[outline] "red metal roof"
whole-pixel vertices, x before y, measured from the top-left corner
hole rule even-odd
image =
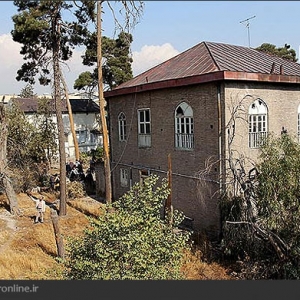
[[[300,64],[283,59],[248,47],[212,42],[201,42],[195,46],[160,64],[148,70],[110,91],[105,92],[105,97],[166,87],[176,86],[216,80],[252,80],[300,83]],[[276,78],[281,75],[283,78]],[[225,77],[230,74],[230,78]],[[297,76],[297,78],[292,77]]]

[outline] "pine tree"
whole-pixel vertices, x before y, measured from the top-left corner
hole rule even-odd
[[[131,66],[132,60],[130,53],[130,45],[133,40],[131,34],[123,32],[121,32],[116,40],[106,37],[102,37],[102,55],[104,62],[102,68],[104,85],[110,90],[116,86],[133,78],[133,75]],[[88,71],[81,73],[74,83],[74,88],[79,90],[83,89],[94,90],[97,85],[97,81],[98,77],[96,68],[92,73]],[[86,46],[87,48],[83,57],[83,64],[89,66],[96,64],[96,57],[97,43],[95,34],[91,34],[88,39]]]
[[[20,52],[26,61],[17,72],[16,80],[22,80],[30,84],[34,84],[37,76],[41,85],[53,84],[53,93],[57,122],[59,146],[60,174],[60,202],[59,215],[66,215],[66,158],[64,138],[64,129],[62,117],[62,100],[61,96],[62,84],[61,78],[62,74],[61,70],[60,63],[68,60],[72,55],[72,50],[77,46],[83,43],[83,41],[88,32],[87,25],[96,18],[94,10],[95,1],[83,1],[79,2],[40,0],[42,1],[19,0],[13,3],[17,6],[19,13],[13,16],[14,28],[12,31],[13,40],[22,44]],[[73,12],[73,21],[68,21],[64,20],[65,13]],[[53,83],[51,81],[53,75]]]

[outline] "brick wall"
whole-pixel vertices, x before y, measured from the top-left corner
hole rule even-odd
[[[245,157],[256,160],[259,154],[259,149],[252,149],[248,147],[248,111],[251,104],[255,99],[259,98],[267,105],[268,111],[268,131],[276,136],[280,136],[282,128],[283,127],[287,129],[288,133],[296,138],[297,134],[297,129],[298,107],[300,104],[300,94],[299,87],[294,85],[278,84],[270,84],[254,83],[246,84],[226,83],[226,101],[225,110],[226,118],[225,123],[228,123],[231,113],[229,109],[241,102],[241,108],[240,117],[235,125],[237,129],[236,135],[232,147],[237,150]]]
[[[174,208],[183,211],[185,215],[194,219],[193,223],[195,230],[205,229],[211,232],[219,232],[219,215],[215,193],[219,185],[210,181],[215,180],[219,170],[217,165],[213,167],[210,176],[201,176],[202,180],[198,179],[200,171],[206,167],[206,162],[209,158],[213,161],[218,158],[218,121],[217,98],[217,88],[215,84],[206,84],[200,86],[173,88],[136,94],[113,98],[109,103],[110,129],[113,178],[113,196],[115,200],[119,197],[130,187],[120,187],[120,168],[125,168],[129,172],[132,184],[140,181],[140,169],[150,169],[151,173],[156,173],[162,178],[167,176],[168,162],[168,154],[171,154],[173,178],[172,199]],[[194,124],[195,148],[191,150],[179,150],[174,148],[174,119],[176,107],[183,101],[187,102],[193,108]],[[143,108],[151,108],[151,148],[138,148],[137,119],[137,110]],[[126,114],[128,141],[123,143],[118,140],[118,115],[121,111]]]
[[[194,230],[200,231],[204,230],[211,235],[217,236],[220,229],[220,216],[218,206],[218,193],[220,186],[218,182],[220,170],[224,173],[226,165],[224,158],[228,158],[228,134],[233,132],[233,128],[227,126],[232,115],[233,108],[239,106],[238,115],[235,121],[235,136],[231,146],[235,151],[236,155],[242,155],[247,158],[256,160],[259,150],[248,148],[248,110],[251,103],[257,98],[263,99],[268,108],[268,130],[278,135],[283,127],[287,129],[290,134],[297,134],[297,112],[300,101],[300,92],[293,85],[227,82],[220,84],[219,90],[216,83],[173,88],[115,97],[111,100],[108,98],[110,122],[109,126],[111,142],[113,194],[113,198],[116,199],[129,189],[132,184],[140,181],[140,172],[144,169],[156,174],[162,178],[167,176],[168,162],[167,156],[171,153],[172,165],[172,199],[174,208],[182,211],[187,216],[193,219]],[[183,100],[193,108],[195,145],[194,150],[179,150],[174,147],[174,123],[175,109]],[[152,139],[150,148],[138,148],[137,110],[143,108],[151,108],[151,125]],[[126,114],[128,142],[119,142],[118,137],[118,115],[121,111]],[[120,186],[120,167],[129,171],[130,183],[127,187]],[[221,116],[219,121],[218,105],[218,90],[219,94]],[[221,164],[217,163],[220,151],[223,159]],[[220,120],[222,134],[219,139],[219,122]],[[209,172],[203,172],[209,166]]]

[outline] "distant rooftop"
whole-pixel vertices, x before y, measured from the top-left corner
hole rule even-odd
[[[72,112],[75,113],[89,112],[90,113],[99,113],[100,111],[99,105],[94,102],[96,101],[85,99],[75,99],[69,98],[72,109]],[[38,103],[38,99],[34,98],[13,98],[12,101],[18,105],[23,112],[28,113],[33,113],[37,111]],[[68,112],[66,103],[64,100],[64,104],[62,109],[63,113],[67,113]],[[51,101],[53,113],[54,111],[54,101]]]

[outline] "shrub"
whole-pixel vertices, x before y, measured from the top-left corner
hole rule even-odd
[[[135,184],[131,190],[116,201],[97,219],[91,219],[92,229],[87,229],[83,237],[70,241],[66,263],[66,279],[123,279],[137,280],[146,279],[182,279],[182,274],[180,270],[183,260],[184,250],[189,249],[189,233],[177,233],[173,230],[183,218],[182,214],[176,211],[174,215],[174,225],[168,225],[161,218],[161,212],[164,201],[169,193],[166,180],[162,180],[162,186],[154,188],[159,177],[152,175],[141,185]]]

